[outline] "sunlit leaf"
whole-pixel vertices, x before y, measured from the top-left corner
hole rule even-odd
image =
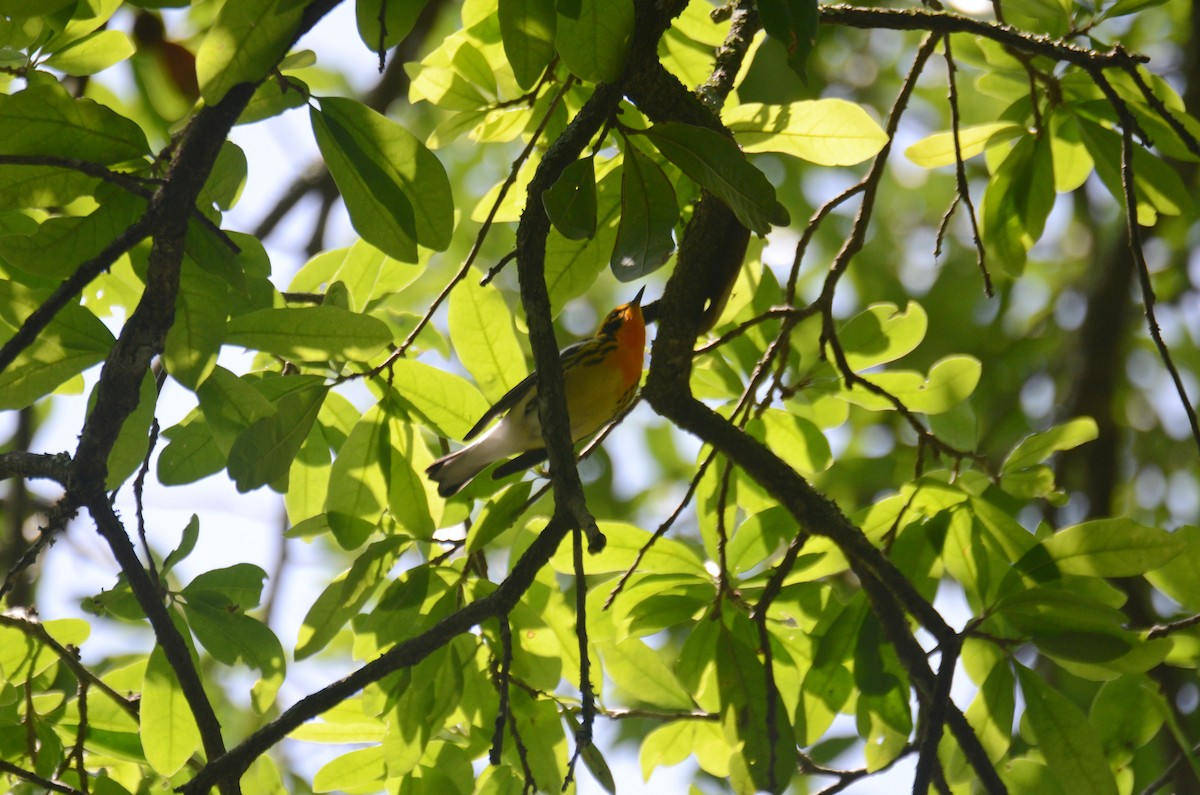
[[[202,95],[206,103],[214,105],[221,101],[231,88],[242,83],[255,83],[264,78],[286,52],[299,25],[305,7],[282,0],[245,0],[224,5],[197,52],[196,70]]]
[[[126,33],[116,30],[105,30],[96,32],[77,40],[53,53],[44,63],[68,74],[80,76],[95,74],[130,57],[135,51],[134,44]]]
[[[384,323],[372,317],[331,306],[317,306],[302,308],[275,308],[258,310],[230,319],[226,327],[226,342],[288,358],[315,360],[332,358],[368,360],[383,349],[392,339],[392,334]]]
[[[200,733],[174,669],[160,646],[151,651],[142,687],[139,713],[142,745],[147,761],[154,770],[164,776],[172,776],[183,766],[200,745]]]
[[[983,152],[987,146],[999,144],[1023,134],[1023,128],[1011,122],[992,122],[983,124],[960,127],[958,137],[959,152],[964,161]],[[929,136],[909,146],[904,153],[913,163],[926,168],[934,168],[954,164],[956,157],[953,132],[940,132]]]
[[[418,139],[398,124],[356,101],[327,96],[320,101],[320,110],[310,109],[310,118],[318,144],[343,197],[355,228],[367,240],[391,256],[406,262],[416,262],[416,244],[443,251],[449,244],[454,222],[454,205],[449,182],[442,164]]]
[[[860,106],[841,99],[828,99],[799,101],[786,105],[765,105],[757,103],[743,103],[723,112],[722,119],[746,152],[779,152],[821,165],[832,166],[854,165],[876,155],[888,141],[886,133]]]

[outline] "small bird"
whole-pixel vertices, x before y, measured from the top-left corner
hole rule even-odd
[[[644,287],[632,301],[614,309],[608,314],[594,336],[560,351],[572,441],[577,442],[595,433],[621,413],[632,401],[640,381],[645,345],[645,323],[640,304]],[[538,409],[537,373],[533,372],[514,387],[486,412],[463,439],[470,440],[500,414],[507,411],[501,421],[477,441],[434,462],[425,472],[438,485],[439,496],[448,497],[458,492],[472,479],[492,463],[515,456],[492,472],[497,479],[530,467],[546,458]]]

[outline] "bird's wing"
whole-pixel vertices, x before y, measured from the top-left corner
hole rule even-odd
[[[511,389],[486,411],[478,421],[467,433],[464,437],[464,441],[468,441],[489,425],[492,420],[514,406],[532,390],[536,388],[537,382],[537,376],[535,372],[530,374]]]
[[[537,374],[535,370],[511,389],[486,411],[476,424],[472,427],[464,437],[464,441],[468,441],[488,426],[493,419],[512,408],[537,387]],[[566,361],[578,349],[592,340],[585,340],[567,347],[560,352],[560,358]]]

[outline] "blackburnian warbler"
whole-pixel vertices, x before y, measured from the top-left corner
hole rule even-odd
[[[576,442],[592,435],[618,416],[632,402],[641,377],[645,344],[645,324],[640,304],[644,287],[630,303],[617,307],[608,314],[594,336],[563,349],[560,353],[572,440]],[[494,470],[493,477],[500,478],[530,467],[546,458],[538,410],[537,372],[533,372],[514,387],[486,412],[464,438],[471,439],[503,412],[507,412],[498,424],[477,441],[434,462],[426,471],[429,478],[438,483],[438,493],[445,498],[451,496],[492,463],[517,456]]]

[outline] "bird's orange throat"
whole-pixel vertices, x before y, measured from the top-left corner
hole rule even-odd
[[[618,345],[615,354],[616,362],[626,384],[633,385],[639,380],[642,372],[646,337],[644,321],[639,307],[630,307],[625,321],[616,332]]]

